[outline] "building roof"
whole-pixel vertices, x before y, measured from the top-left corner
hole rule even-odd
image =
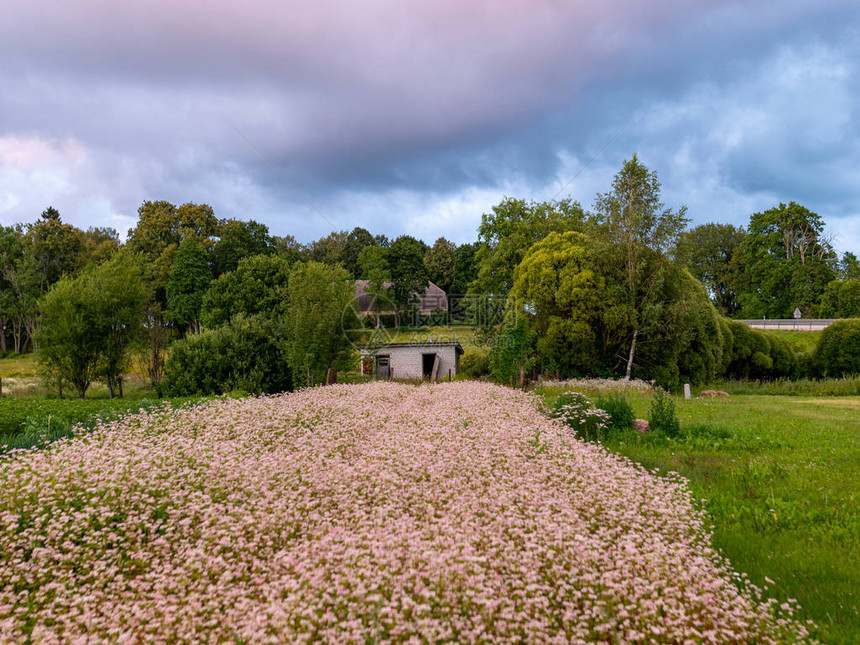
[[[448,303],[447,294],[439,287],[430,281],[420,298],[417,293],[412,295],[419,298],[419,309],[423,311],[443,310],[448,311]],[[375,311],[390,311],[389,307],[381,306],[374,306],[374,296],[366,292],[369,280],[356,280],[355,284],[357,308],[360,313]],[[392,284],[386,281],[382,286],[387,289],[391,288]],[[386,299],[381,299],[381,302],[387,304]]]
[[[374,354],[384,350],[400,348],[427,348],[429,349],[441,347],[454,347],[457,354],[462,354],[465,352],[459,342],[454,341],[452,342],[418,342],[396,343],[391,343],[379,345],[372,348],[366,347],[362,348],[363,351]]]

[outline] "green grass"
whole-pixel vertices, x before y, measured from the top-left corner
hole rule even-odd
[[[30,447],[71,435],[74,427],[92,428],[101,420],[107,421],[129,413],[160,406],[168,402],[175,407],[200,402],[203,397],[187,397],[171,399],[142,398],[137,396],[123,398],[105,399],[90,398],[82,399],[53,399],[38,397],[4,397],[0,403],[0,452],[10,449]]]
[[[4,379],[11,378],[36,378],[38,371],[38,364],[33,353],[19,355],[13,355],[0,359],[0,378]]]
[[[822,332],[818,331],[779,330],[778,330],[768,330],[768,333],[783,339],[798,353],[812,351],[817,344]]]
[[[782,601],[794,597],[801,603],[804,618],[812,618],[819,626],[818,638],[827,643],[860,643],[860,430],[860,399],[792,396],[733,396],[724,398],[686,400],[675,397],[683,437],[677,440],[640,435],[632,431],[610,436],[603,444],[609,449],[627,456],[649,469],[678,472],[688,478],[694,495],[702,499],[714,525],[714,543],[738,570],[746,572],[755,584],[764,585],[766,576],[775,582],[767,591]],[[638,393],[629,397],[639,418],[647,418],[651,397]],[[548,403],[557,393],[547,393]]]
[[[462,325],[452,325],[448,326],[432,326],[394,329],[388,330],[389,342],[403,343],[408,342],[430,342],[430,337],[435,342],[458,342],[465,348],[483,346],[481,336],[474,327]]]

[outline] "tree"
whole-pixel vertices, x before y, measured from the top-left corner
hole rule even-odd
[[[282,316],[284,312],[289,274],[292,263],[284,257],[275,255],[253,255],[240,260],[235,270],[224,274],[210,284],[203,298],[200,316],[201,323],[210,329],[227,323],[231,318],[240,313],[247,315],[259,314],[271,317]]]
[[[21,225],[6,227],[0,225],[0,349],[4,354],[8,351],[7,338],[7,327],[11,331],[18,303],[16,293],[12,285],[10,278],[14,273],[16,266],[23,256],[23,233]],[[18,347],[16,343],[16,352]]]
[[[397,238],[389,248],[387,257],[392,284],[391,291],[393,300],[398,309],[398,315],[402,318],[402,313],[413,304],[416,294],[422,294],[428,285],[428,272],[423,260],[425,254],[427,250],[426,245],[413,237],[404,235]]]
[[[307,258],[314,261],[331,265],[344,266],[344,254],[348,235],[346,231],[337,231],[332,233],[313,242],[309,246],[307,250]]]
[[[170,269],[166,292],[168,307],[165,313],[167,319],[180,326],[183,333],[186,329],[191,333],[199,333],[200,329],[199,317],[202,305],[203,297],[211,282],[211,276],[206,253],[194,237],[189,237],[182,241]]]
[[[355,293],[354,280],[345,269],[312,261],[298,264],[290,271],[288,287],[288,305],[284,318],[288,361],[296,384],[310,386],[322,383],[328,369],[343,369],[352,365],[354,349],[350,332],[359,328],[352,304]]]
[[[531,321],[531,328],[537,340],[536,348],[545,369],[570,376],[591,373],[603,362],[600,332],[605,309],[610,306],[603,277],[595,273],[589,254],[591,241],[581,233],[567,232],[562,234],[552,233],[532,247],[514,271],[514,282],[510,296],[517,315]]]
[[[624,368],[629,352],[628,342],[635,323],[639,325],[641,339],[636,357],[637,376],[655,379],[665,385],[676,385],[681,375],[693,382],[707,382],[716,376],[721,366],[722,349],[718,316],[702,285],[684,269],[657,251],[644,247],[637,250],[641,275],[650,277],[648,305],[639,313],[626,299],[626,274],[617,268],[618,255],[626,255],[621,247],[600,242],[574,231],[562,234],[552,233],[531,248],[515,271],[515,281],[509,304],[519,319],[527,321],[535,342],[536,360],[542,368],[568,376],[594,375],[605,376]]]
[[[598,195],[595,201],[596,218],[608,240],[623,252],[616,265],[624,274],[627,301],[635,315],[633,320],[625,378],[630,379],[635,356],[636,345],[642,325],[642,316],[648,306],[653,287],[662,268],[660,261],[644,263],[640,261],[643,251],[650,250],[663,254],[677,244],[678,237],[688,221],[684,205],[677,212],[666,208],[660,200],[661,185],[655,171],[649,171],[635,154],[630,160],[626,160],[614,178],[609,192]]]
[[[393,294],[391,288],[391,275],[388,260],[389,249],[381,246],[368,246],[361,250],[358,262],[360,270],[359,274],[363,280],[367,280],[366,293],[372,297],[374,307],[378,310],[388,309],[385,305],[393,301]]]
[[[108,385],[110,399],[117,391],[122,397],[122,376],[128,366],[129,348],[142,334],[148,294],[143,281],[141,267],[131,255],[120,252],[111,259],[93,269],[90,277],[91,287],[100,293],[98,300],[97,335],[103,338],[102,354],[98,372]]]
[[[24,240],[25,253],[36,260],[40,273],[40,291],[43,293],[63,276],[76,274],[84,265],[84,244],[82,231],[69,224],[63,223],[58,211],[52,207],[48,207],[37,222],[27,227]]]
[[[441,288],[446,293],[450,291],[453,282],[456,260],[456,245],[449,241],[443,237],[439,237],[434,244],[426,253],[424,257],[424,263],[427,269],[429,280]]]
[[[817,315],[821,297],[827,284],[837,276],[832,264],[836,257],[829,243],[823,235],[824,223],[819,215],[794,202],[752,214],[741,251],[744,270],[743,288],[739,297],[742,307],[741,316],[751,318],[790,318],[796,307],[806,315]]]
[[[53,287],[39,302],[41,317],[39,329],[35,337],[40,364],[56,376],[59,381],[72,384],[79,398],[83,398],[95,377],[101,355],[103,340],[92,332],[97,326],[98,309],[93,306],[93,299],[85,281],[67,277],[58,281]]]
[[[185,239],[194,238],[201,247],[207,251],[213,247],[220,228],[220,224],[210,205],[187,203],[177,207],[166,201],[146,201],[138,208],[138,222],[134,229],[129,230],[126,245],[129,252],[141,255],[145,260],[145,276],[148,283],[152,285],[154,297],[163,309],[167,308],[166,286],[170,278],[170,270],[179,246]]]
[[[247,222],[229,219],[221,223],[218,238],[214,244],[210,256],[212,273],[215,278],[225,273],[235,270],[241,260],[249,256],[274,253],[275,249],[273,238],[269,235],[268,227],[252,220]]]
[[[120,249],[120,242],[118,234],[115,229],[107,227],[91,227],[81,234],[83,245],[83,265],[94,264],[100,264],[110,259]]]
[[[848,279],[843,281],[833,280],[826,287],[821,299],[820,315],[825,318],[853,318],[860,317],[860,279]]]
[[[738,293],[743,270],[740,259],[741,246],[746,235],[744,228],[726,224],[707,223],[693,228],[681,234],[675,254],[678,261],[689,269],[691,273],[705,285],[715,304],[726,316],[733,316],[739,309]]]
[[[113,395],[113,386],[119,382],[130,342],[139,331],[146,296],[139,270],[131,258],[122,254],[102,265],[91,267],[77,278],[65,277],[60,279],[39,302],[40,322],[36,336],[39,359],[44,369],[63,382],[71,383],[80,398],[84,397],[89,386],[98,375],[105,376]]]
[[[451,293],[461,295],[466,293],[469,288],[470,284],[476,280],[478,276],[478,268],[476,262],[476,254],[479,246],[476,242],[471,244],[463,244],[457,247],[455,253],[454,275],[450,289]]]
[[[347,235],[342,252],[342,264],[351,275],[356,279],[360,278],[361,268],[359,264],[359,258],[362,251],[366,248],[377,245],[376,241],[370,232],[360,227],[356,227]]]
[[[551,232],[582,231],[586,229],[585,214],[579,204],[569,199],[552,202],[531,202],[507,197],[494,207],[491,214],[484,214],[478,230],[480,246],[476,253],[475,260],[478,267],[478,275],[470,291],[475,294],[487,294],[504,295],[508,293],[513,283],[513,272],[531,246],[545,237]]]

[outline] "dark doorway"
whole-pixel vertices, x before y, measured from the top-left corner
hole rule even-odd
[[[435,353],[431,354],[422,354],[422,374],[424,379],[430,379],[432,375],[433,368],[436,357]]]
[[[376,356],[376,374],[377,378],[384,379],[390,378],[390,367],[389,356],[385,355],[386,356]]]

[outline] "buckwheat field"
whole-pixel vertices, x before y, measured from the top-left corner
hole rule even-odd
[[[0,464],[0,642],[75,642],[536,642],[783,642],[805,639],[806,628],[792,617],[794,606],[766,602],[713,551],[704,518],[680,478],[658,478],[593,444],[580,443],[561,423],[543,416],[533,396],[489,384],[462,382],[429,386],[384,383],[316,388],[276,397],[217,401],[193,408],[141,413],[40,450],[12,452]]]

